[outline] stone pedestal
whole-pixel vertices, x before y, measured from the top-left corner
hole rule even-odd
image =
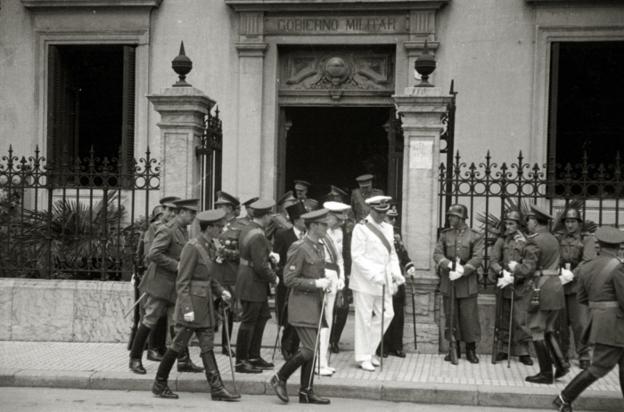
[[[440,340],[440,301],[437,291],[438,280],[432,258],[437,236],[438,190],[437,173],[440,160],[440,136],[443,130],[442,116],[446,111],[451,96],[444,96],[438,87],[407,87],[403,95],[393,95],[398,112],[401,116],[404,139],[402,226],[403,238],[417,273],[414,284],[417,327],[418,351],[424,353],[438,353]],[[406,342],[413,341],[412,326],[412,314],[410,285],[408,285],[406,308]],[[406,349],[412,350],[414,346],[406,345]]]
[[[160,148],[161,158],[161,196],[178,196],[182,198],[199,198],[201,181],[200,170],[200,162],[196,152],[196,147],[200,144],[200,140],[204,127],[204,117],[215,103],[201,91],[189,85],[185,87],[171,87],[158,94],[147,96],[156,111],[160,113],[161,121],[157,124],[161,130]]]

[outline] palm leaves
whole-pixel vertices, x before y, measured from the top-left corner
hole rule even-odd
[[[500,236],[502,236],[505,230],[503,223],[504,216],[499,217],[491,212],[486,214],[480,211],[475,218],[481,224],[480,228],[485,234],[487,239],[495,239]],[[525,216],[527,215],[530,210],[530,204],[525,200],[519,201],[519,202],[514,199],[506,198],[504,204],[503,213],[507,213],[509,211],[514,210],[519,212],[521,216],[521,226],[524,227]]]

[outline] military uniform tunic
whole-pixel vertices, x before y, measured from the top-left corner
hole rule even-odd
[[[365,218],[370,213],[370,208],[365,202],[366,199],[377,196],[384,195],[384,193],[381,189],[373,188],[365,193],[364,193],[358,188],[352,190],[351,198],[351,202],[352,210],[354,214],[356,222],[361,220]]]
[[[457,341],[463,341],[468,343],[480,341],[481,333],[477,299],[479,289],[477,268],[481,265],[483,254],[483,238],[481,234],[468,227],[465,223],[461,223],[457,228],[447,228],[442,231],[435,248],[433,258],[438,267],[438,274],[440,278],[440,291],[444,298],[444,305],[447,322],[450,316],[450,304],[455,305],[455,328]],[[458,256],[464,268],[464,275],[453,282],[450,281],[448,264],[455,261]],[[455,287],[455,302],[450,302],[450,287]],[[449,325],[446,324],[446,336],[449,340]]]
[[[620,378],[622,382],[624,370],[624,261],[609,251],[601,250],[600,255],[584,265],[579,269],[578,278],[579,285],[578,296],[579,302],[589,306],[589,320],[584,336],[584,342],[595,345],[592,363],[588,370],[596,377],[601,377],[605,375],[618,363],[620,364]]]

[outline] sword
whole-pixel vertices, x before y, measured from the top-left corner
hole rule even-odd
[[[146,292],[144,292],[135,302],[123,315],[124,318],[126,318],[141,301],[147,296]]]
[[[227,305],[223,304],[222,307],[223,315],[225,320],[224,322],[224,326],[226,334],[226,339],[228,356],[230,365],[231,374],[235,392],[238,394],[238,391],[235,378],[234,367],[232,357],[232,353],[230,340],[229,333],[229,326],[227,320],[227,316],[226,309]]]
[[[326,293],[327,292],[323,291],[323,295],[320,315],[317,332],[315,340],[315,344],[313,354],[312,364],[312,368],[309,379],[308,384],[308,391],[312,390],[312,379],[314,375],[314,370],[317,358],[317,350],[319,350],[319,340],[322,323],[326,298]]]

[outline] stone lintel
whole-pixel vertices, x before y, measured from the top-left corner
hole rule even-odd
[[[297,12],[306,11],[312,11],[361,10],[365,11],[370,10],[395,10],[418,9],[431,9],[436,10],[448,4],[451,0],[320,0],[300,0],[296,1],[288,0],[225,0],[225,3],[237,12],[244,11],[293,11]]]
[[[237,43],[236,48],[240,57],[263,57],[268,47],[268,43],[252,42],[246,43]]]
[[[415,57],[419,55],[424,50],[425,40],[424,37],[422,40],[406,41],[402,44],[407,53],[408,57]],[[427,39],[427,48],[431,51],[435,52],[439,48],[440,42],[438,41],[431,41]]]
[[[167,89],[161,94],[148,95],[147,98],[153,105],[155,110],[160,113],[164,124],[194,124],[203,125],[203,118],[214,105],[216,102],[199,90],[192,87],[172,87]]]
[[[163,0],[21,0],[21,1],[25,8],[31,9],[48,8],[85,8],[108,7],[141,7],[158,8]]]

